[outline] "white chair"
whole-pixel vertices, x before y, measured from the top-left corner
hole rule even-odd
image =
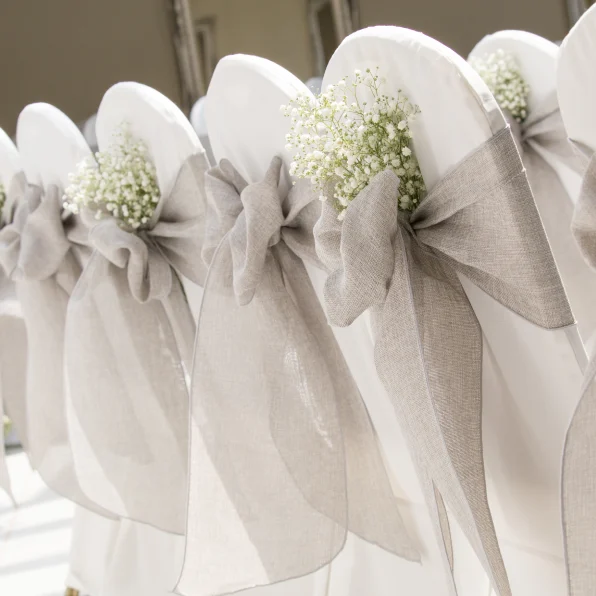
[[[593,58],[596,53],[596,7],[591,7],[581,18],[565,38],[560,48],[556,72],[557,78],[557,90],[560,107],[569,138],[573,141],[589,155],[596,150],[596,111],[594,107],[596,99],[596,82],[593,75]]]
[[[528,118],[520,126],[522,134],[527,130],[537,130],[539,134],[530,137],[522,144],[526,148],[522,156],[544,226],[584,342],[588,341],[596,328],[596,314],[594,310],[592,296],[596,295],[596,277],[581,257],[571,236],[570,225],[574,205],[577,200],[582,177],[580,163],[567,141],[564,126],[559,113],[555,73],[559,49],[557,45],[539,36],[523,31],[503,31],[484,37],[471,52],[470,58],[482,58],[500,49],[512,55],[518,63],[523,76],[530,88],[528,100]]]
[[[205,112],[206,96],[203,96],[196,101],[191,110],[190,117],[190,121],[198,137],[208,156],[210,163],[215,163],[205,119]]]
[[[418,565],[398,558],[349,534],[346,547],[329,566],[312,575],[264,588],[255,588],[248,593],[279,594],[330,594],[334,596],[353,596],[367,591],[379,596],[392,594],[397,584],[408,593],[441,595],[449,593],[444,588],[441,564],[434,549],[434,539],[424,504],[416,492],[416,481],[411,462],[400,438],[400,433],[393,410],[382,398],[383,390],[376,376],[372,354],[372,345],[367,326],[364,322],[349,329],[334,329],[334,333],[372,416],[377,430],[383,438],[383,452],[392,458],[388,444],[401,454],[401,461],[407,469],[394,487],[398,496],[400,511],[410,531],[423,546],[423,565]],[[293,155],[285,148],[289,121],[280,112],[280,105],[286,104],[299,93],[310,93],[304,84],[283,68],[267,60],[251,56],[238,55],[227,57],[220,61],[212,79],[206,102],[206,119],[216,160],[228,159],[248,183],[262,180],[274,156],[281,156],[285,164],[281,177],[287,191],[291,182],[287,171]],[[198,560],[209,566],[205,559],[196,558],[208,554],[189,539],[185,568],[178,588],[181,593],[190,595],[200,588],[206,589],[193,572]],[[321,301],[326,274],[305,262],[309,277]],[[233,552],[230,561],[233,566]],[[215,590],[221,586],[211,586]]]
[[[24,169],[29,180],[46,188],[53,183],[63,189],[68,185],[68,174],[74,170],[78,162],[92,154],[82,135],[74,123],[58,109],[48,104],[33,104],[26,107],[20,115],[17,130],[17,139]],[[112,543],[119,529],[118,522],[77,506],[73,526],[67,584],[83,593],[101,594],[105,575],[111,557]],[[36,424],[45,424],[41,404],[29,402],[29,420],[37,420]],[[68,401],[65,395],[66,402],[62,404],[52,403],[51,408],[63,408],[64,427],[68,425]],[[75,477],[74,458],[76,454],[70,453],[67,473]],[[80,250],[76,255],[82,264],[86,253]],[[68,445],[68,450],[72,450],[72,445]],[[35,434],[35,425],[31,430]],[[42,402],[46,396],[41,395]]]
[[[93,444],[86,444],[84,424],[76,421],[75,443],[81,450],[82,456],[77,462],[82,486],[108,509],[127,518],[120,521],[120,530],[113,544],[112,563],[105,576],[104,594],[111,596],[127,596],[132,593],[160,596],[170,591],[178,576],[181,558],[184,550],[184,536],[161,530],[158,511],[171,507],[179,507],[186,496],[187,461],[184,452],[176,447],[176,437],[170,437],[166,422],[159,408],[151,409],[152,395],[148,392],[144,394],[146,415],[138,418],[139,424],[151,424],[157,435],[168,436],[165,452],[157,447],[158,457],[172,473],[170,478],[177,479],[170,484],[149,474],[143,478],[143,482],[163,482],[165,491],[171,490],[171,498],[154,501],[154,491],[137,486],[139,494],[122,499],[110,480],[110,461],[104,460],[101,465],[93,461]],[[167,195],[172,189],[181,166],[190,157],[204,152],[188,121],[174,104],[154,89],[135,83],[121,83],[110,88],[104,96],[97,117],[96,130],[100,151],[105,151],[110,145],[113,135],[122,124],[126,124],[132,136],[146,144],[150,157],[156,168],[158,181],[162,194]],[[189,358],[181,353],[191,349],[194,330],[192,319],[198,317],[203,289],[187,279],[181,279],[192,314],[188,311],[190,325],[187,329],[175,330],[187,338],[178,348],[182,355],[170,354],[175,358]],[[153,502],[143,511],[153,511],[155,516],[141,519],[142,523],[135,522],[135,513],[127,508],[135,499]],[[177,394],[171,386],[172,396],[180,398],[179,408],[186,418],[186,388]],[[166,358],[166,372],[177,376],[180,365]],[[157,327],[153,335],[156,350],[163,352],[166,346],[159,345],[163,339]],[[135,355],[125,352],[130,365],[136,365]],[[129,344],[123,341],[116,350],[127,350]],[[110,417],[110,408],[105,404],[105,421]],[[131,307],[143,309],[144,305],[133,303]],[[99,275],[98,283],[110,282]],[[134,345],[135,338],[130,338],[130,346]],[[181,429],[186,433],[187,421]],[[149,432],[150,439],[155,435]]]
[[[560,594],[564,592],[563,549],[559,518],[559,466],[566,429],[575,405],[585,354],[576,328],[549,331],[536,327],[503,307],[464,277],[459,276],[481,326],[485,340],[483,366],[483,431],[490,503],[513,594],[537,590],[542,594]],[[399,87],[421,111],[412,127],[414,148],[429,190],[463,159],[506,124],[487,88],[467,63],[448,48],[417,32],[389,27],[376,27],[358,32],[346,38],[330,62],[323,85],[337,81],[357,68],[379,67],[388,82],[387,91],[395,93]],[[467,569],[461,569],[460,581],[466,583]],[[472,593],[482,593],[472,585]]]

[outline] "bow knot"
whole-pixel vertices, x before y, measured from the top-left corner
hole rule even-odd
[[[70,218],[63,213],[60,189],[53,185],[48,187],[45,194],[39,186],[27,185],[23,174],[18,174],[12,182],[3,214],[6,223],[0,231],[0,261],[6,273],[19,279],[30,280],[44,280],[56,274],[70,248],[67,232]]]
[[[168,196],[160,199],[150,227],[136,232],[123,229],[115,218],[109,217],[96,222],[88,210],[83,212],[84,219],[90,228],[89,241],[94,248],[116,267],[127,270],[127,277],[131,293],[136,300],[142,303],[152,300],[162,300],[171,293],[173,270],[199,285],[203,285],[206,269],[199,257],[202,244],[204,202],[202,195],[202,178],[206,169],[206,159],[204,154],[195,154],[185,161]]]
[[[281,178],[282,160],[275,156],[262,182],[247,184],[229,161],[225,160],[208,172],[205,183],[209,211],[205,249],[203,254],[205,262],[210,262],[218,245],[226,235],[231,248],[233,264],[233,284],[238,303],[242,305],[249,303],[253,298],[263,272],[266,260],[271,257],[270,251],[282,242],[293,250],[306,249],[313,260],[317,261],[312,240],[312,235],[308,233],[317,218],[319,211],[308,186],[299,182],[286,193],[283,188]]]

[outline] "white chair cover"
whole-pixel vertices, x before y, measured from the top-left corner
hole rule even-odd
[[[596,311],[593,307],[593,297],[596,293],[596,278],[579,253],[572,238],[570,229],[573,206],[577,200],[583,166],[568,141],[557,100],[555,68],[559,49],[557,45],[536,35],[522,31],[502,31],[483,38],[471,52],[470,58],[482,58],[501,49],[513,55],[520,67],[522,75],[530,87],[528,102],[528,118],[520,125],[513,121],[513,126],[520,138],[520,151],[543,223],[583,339],[587,342],[596,328]]]
[[[85,491],[106,508],[118,515],[176,533],[183,533],[186,513],[188,401],[187,378],[194,337],[194,324],[200,303],[201,289],[183,278],[184,293],[178,279],[192,267],[193,254],[181,256],[182,266],[175,272],[165,258],[167,240],[139,240],[140,236],[120,230],[110,217],[91,222],[90,243],[95,248],[69,306],[66,345],[70,388],[74,402],[71,432],[77,450],[76,467]],[[97,132],[100,152],[108,147],[117,128],[126,122],[133,137],[144,141],[154,162],[162,196],[160,220],[147,234],[161,229],[165,235],[177,225],[191,233],[190,224],[201,227],[202,223],[181,212],[171,213],[172,209],[195,209],[198,199],[191,194],[198,188],[192,159],[200,160],[198,176],[205,167],[203,150],[188,121],[174,104],[155,90],[136,83],[121,83],[107,91],[98,111]],[[164,263],[170,289],[161,297],[150,294],[144,298],[133,293],[131,277],[135,262],[130,251],[133,246],[150,247],[151,275],[140,272],[139,284],[148,283],[151,292],[162,268],[152,265]],[[190,190],[181,189],[178,184],[190,181]],[[176,250],[177,237],[168,245]],[[124,250],[111,252],[115,246],[122,246]],[[122,264],[119,255],[126,255]]]
[[[581,380],[581,368],[586,358],[576,329],[549,331],[534,326],[502,306],[465,278],[460,278],[482,328],[484,337],[483,382],[483,440],[491,508],[513,594],[522,593],[561,594],[564,588],[562,568],[562,541],[558,513],[560,505],[558,463],[561,457],[565,431],[572,412]],[[422,111],[413,125],[414,145],[427,186],[431,188],[464,158],[493,136],[505,123],[492,97],[478,76],[459,56],[424,35],[403,29],[382,27],[363,30],[346,38],[330,62],[323,85],[336,82],[356,68],[363,70],[379,66],[394,93],[400,88]],[[472,586],[472,593],[480,593],[489,587]],[[390,461],[400,452],[390,449]],[[463,578],[469,568],[464,557]],[[397,480],[402,482],[403,472],[396,472]],[[371,414],[376,421],[374,410],[369,403]],[[456,580],[458,558],[455,554]],[[365,54],[361,48],[371,46]]]
[[[206,152],[211,164],[215,163],[207,128],[205,114],[206,96],[203,96],[196,101],[191,110],[190,117],[190,121],[200,141]]]

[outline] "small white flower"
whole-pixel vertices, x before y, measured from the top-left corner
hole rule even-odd
[[[498,49],[497,51],[482,58],[471,58],[470,63],[486,83],[502,110],[507,110],[515,120],[521,123],[527,118],[528,97],[530,92],[530,88],[524,79],[519,66],[513,54],[506,52],[502,49]]]
[[[401,150],[408,145],[411,134],[408,124],[419,111],[400,91],[396,97],[390,97],[380,90],[383,80],[374,69],[367,68],[365,75],[357,70],[351,80],[346,77],[317,97],[299,96],[291,102],[284,113],[292,122],[286,138],[288,149],[294,150],[294,159],[290,167],[290,174],[296,178],[307,178],[318,191],[320,198],[327,197],[327,184],[333,185],[334,205],[341,213],[375,175],[387,167],[400,176],[398,207],[413,210],[420,200],[425,189],[418,165],[410,149]],[[365,87],[373,99],[364,101],[357,95],[358,87]],[[135,211],[134,218],[140,219]]]
[[[119,220],[122,226],[134,230],[149,222],[160,197],[159,189],[155,175],[155,167],[148,161],[146,148],[143,142],[133,140],[126,126],[122,125],[115,133],[113,140],[107,151],[97,153],[95,160],[85,159],[77,165],[76,171],[70,178],[71,183],[65,190],[65,208],[77,214],[82,206],[94,210],[94,217],[98,219],[108,214]]]
[[[408,147],[406,146],[402,148],[402,154],[407,157],[411,155],[412,153],[411,149]]]

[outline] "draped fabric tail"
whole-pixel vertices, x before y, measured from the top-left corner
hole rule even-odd
[[[563,462],[562,485],[563,527],[565,539],[569,596],[587,596],[593,593],[596,580],[596,495],[596,354],[592,354],[584,379],[582,394],[567,433]],[[592,268],[596,270],[596,153],[590,160],[585,174],[579,198],[573,215],[572,228],[575,239],[584,258]]]
[[[188,426],[188,393],[186,381],[187,371],[182,361],[177,336],[181,336],[182,346],[192,343],[194,324],[177,278],[173,279],[170,296],[140,304],[129,292],[126,271],[115,266],[96,251],[87,264],[69,304],[66,332],[67,370],[72,417],[72,434],[77,456],[76,467],[84,490],[105,508],[119,516],[147,523],[168,531],[183,533],[185,521],[186,469]]]
[[[564,453],[562,482],[563,523],[568,574],[569,596],[588,596],[593,593],[596,582],[596,527],[594,523],[596,516],[596,426],[596,358],[592,358],[586,373],[582,395],[568,430]]]
[[[279,188],[281,161],[275,158],[264,182],[247,185],[225,161],[207,175],[207,196],[212,205],[205,250],[211,262],[198,327],[192,382],[191,467],[186,559],[178,589],[181,594],[208,596],[226,594],[261,585],[267,585],[309,574],[329,563],[342,550],[348,531],[401,557],[419,561],[418,550],[406,532],[386,472],[368,413],[330,329],[303,264],[305,258],[316,259],[311,231],[320,208],[315,196],[301,183],[286,195]]]

